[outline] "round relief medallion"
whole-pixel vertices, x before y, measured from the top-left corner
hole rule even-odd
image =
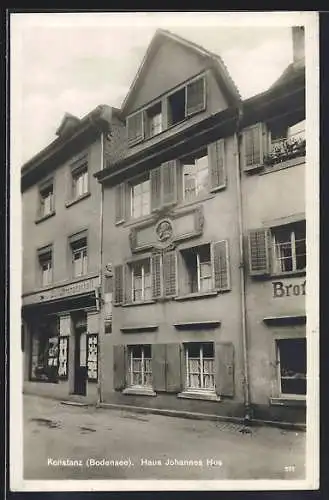
[[[173,233],[172,223],[168,220],[164,220],[160,222],[159,223],[156,228],[156,233],[159,241],[164,242],[168,240],[172,237]]]

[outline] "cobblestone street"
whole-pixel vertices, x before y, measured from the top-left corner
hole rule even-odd
[[[30,395],[24,395],[24,479],[206,479],[304,479],[305,443],[306,433],[262,427],[253,428],[247,433],[237,424],[192,420],[149,414],[134,413],[118,410],[98,409],[90,407],[64,405],[57,401]]]

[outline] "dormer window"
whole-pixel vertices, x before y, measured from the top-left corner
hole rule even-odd
[[[150,108],[146,111],[147,127],[147,132],[149,137],[152,137],[162,132],[162,117],[161,102]]]

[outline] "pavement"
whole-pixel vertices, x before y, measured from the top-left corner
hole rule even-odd
[[[271,427],[256,427],[248,428],[232,423],[185,419],[159,415],[135,413],[126,411],[91,407],[62,405],[59,401],[32,395],[24,395],[24,479],[80,479],[173,479],[177,480],[246,479],[305,479],[305,456],[306,433],[302,431],[283,430]]]

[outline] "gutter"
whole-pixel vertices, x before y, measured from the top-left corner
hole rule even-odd
[[[250,424],[252,417],[252,411],[250,401],[250,389],[249,372],[248,351],[247,328],[246,301],[245,262],[243,238],[244,234],[243,221],[243,205],[241,183],[241,174],[242,170],[241,165],[241,124],[243,117],[243,112],[240,107],[236,125],[236,133],[234,133],[236,165],[236,186],[238,206],[238,219],[239,241],[239,251],[240,263],[239,267],[240,279],[241,315],[242,349],[243,347],[243,368],[244,378],[243,382],[244,402],[244,421],[246,425]]]
[[[102,359],[101,360],[103,351],[101,343],[102,343],[102,336],[100,335],[102,331],[103,321],[103,262],[103,249],[104,227],[104,187],[105,186],[101,185],[100,216],[100,241],[99,276],[99,293],[98,306],[99,310],[98,319],[99,322],[98,327],[98,373],[97,396],[97,405],[101,404],[103,399],[102,396],[102,368],[103,364]],[[101,132],[101,170],[105,169],[104,168],[105,153],[104,150],[104,132]]]

